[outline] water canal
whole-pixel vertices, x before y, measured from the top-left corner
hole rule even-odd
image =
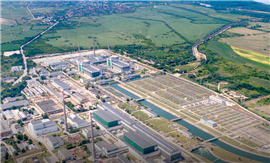
[[[239,149],[229,145],[223,142],[218,140],[215,140],[210,142],[217,145],[221,148],[237,155],[248,158],[254,160],[262,162],[269,163],[270,162],[270,158],[261,156],[243,151]],[[190,132],[194,135],[206,140],[213,138],[214,136],[211,135],[194,126],[187,122],[183,120],[174,121],[189,129],[189,133]],[[167,119],[172,119],[177,117],[173,115],[157,106],[145,100],[144,100],[140,102],[142,103],[142,104],[152,109],[152,111],[159,115],[159,116],[163,117]],[[118,86],[119,83],[114,83],[110,84],[103,85],[105,86],[110,86],[128,96],[134,99],[138,99],[141,97],[139,97],[125,89],[122,89],[124,88]],[[211,161],[213,154],[211,157],[206,153],[203,155]],[[224,161],[220,160],[215,163],[225,163]]]

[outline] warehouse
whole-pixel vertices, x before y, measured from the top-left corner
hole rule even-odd
[[[15,97],[11,98],[13,97],[8,97],[3,100],[4,103],[8,103],[17,101],[22,100],[25,98],[22,96],[17,96],[19,97]]]
[[[101,71],[98,67],[91,65],[87,66],[83,66],[83,73],[88,76],[92,78],[97,77],[102,73],[100,73]]]
[[[111,115],[106,111],[102,110],[98,110],[98,111],[93,112],[93,115],[95,118],[96,119],[103,124],[108,127],[118,126],[116,125],[120,124],[119,118],[118,120],[116,117],[115,117]]]
[[[8,124],[2,119],[0,119],[0,130],[1,138],[11,136],[12,133],[10,128]]]
[[[201,123],[206,125],[207,126],[212,127],[212,128],[217,126],[217,123],[204,117],[201,117],[200,120]]]
[[[63,111],[63,109],[58,106],[53,100],[44,100],[46,101],[37,102],[35,103],[37,107],[41,110],[43,114],[50,114],[48,115],[59,113]]]
[[[19,108],[17,107],[22,107],[29,106],[29,104],[28,100],[19,100],[21,101],[16,101],[0,105],[0,107],[2,110],[3,111],[12,109],[12,107]]]
[[[135,149],[139,151],[143,154],[147,154],[155,151],[158,150],[157,145],[158,144],[156,144],[142,136],[143,135],[142,133],[138,133],[133,131],[131,131],[127,133],[124,133],[123,139],[128,143],[134,147]]]
[[[87,102],[88,101],[87,98],[82,95],[83,94],[77,93],[73,93],[71,96],[71,98],[75,101],[79,103],[83,102]]]
[[[52,83],[54,86],[62,90],[62,91],[66,91],[71,89],[71,87],[70,87],[59,79],[54,79]]]
[[[92,127],[86,127],[82,129],[82,134],[87,138],[91,138],[92,133],[90,132],[92,131],[91,128]],[[93,127],[93,131],[94,137],[100,136],[98,135],[101,133],[103,132],[99,132],[94,128]]]
[[[191,135],[193,134],[188,131],[184,129],[180,129],[180,133],[181,133],[185,136],[189,138],[193,138],[195,136]]]

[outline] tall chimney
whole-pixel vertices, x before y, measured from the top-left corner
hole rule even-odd
[[[93,39],[93,46],[94,56],[96,56],[95,53],[95,48],[94,37],[92,37]]]
[[[63,90],[62,92],[62,97],[63,103],[64,117],[65,127],[65,131],[68,132],[68,128],[67,119],[65,107],[64,94]]]
[[[94,163],[96,159],[96,155],[94,141],[94,136],[93,125],[92,118],[92,114],[90,111],[90,119],[91,133],[92,144],[93,152],[93,161]]]

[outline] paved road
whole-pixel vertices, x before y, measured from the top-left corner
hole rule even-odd
[[[52,28],[60,22],[57,22],[42,32],[38,35],[36,36],[26,43],[25,42],[22,46],[21,44],[20,51],[22,55],[25,68],[24,71],[23,75],[19,78],[12,84],[14,85],[22,81],[22,78],[26,76],[27,74],[27,57],[25,57],[25,54],[23,52],[23,47],[35,40],[40,37],[46,32]]]
[[[34,21],[35,19],[35,18],[30,9],[29,8],[30,4],[31,6],[32,0],[27,7],[28,11],[29,11],[33,18]]]

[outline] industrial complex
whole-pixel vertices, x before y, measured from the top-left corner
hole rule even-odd
[[[9,154],[17,153],[22,154],[22,149],[31,155],[31,150],[35,149],[39,152],[48,151],[51,156],[37,157],[31,156],[34,160],[42,162],[65,162],[80,161],[128,163],[153,163],[198,162],[204,162],[193,151],[203,147],[207,149],[215,146],[212,141],[226,136],[237,142],[242,139],[250,141],[259,140],[257,149],[263,152],[270,151],[268,146],[270,142],[268,138],[270,131],[262,125],[262,120],[241,110],[231,101],[203,87],[181,78],[153,69],[148,66],[133,60],[128,57],[116,54],[111,54],[110,50],[79,51],[77,53],[44,55],[33,60],[39,67],[31,69],[31,79],[27,80],[27,87],[22,90],[22,96],[4,98],[1,107],[1,137],[11,143],[12,136],[16,137],[16,145],[6,144]],[[202,129],[216,136],[206,141],[188,128],[193,125],[197,127],[196,131]],[[19,140],[21,134],[27,135],[31,141]]]

